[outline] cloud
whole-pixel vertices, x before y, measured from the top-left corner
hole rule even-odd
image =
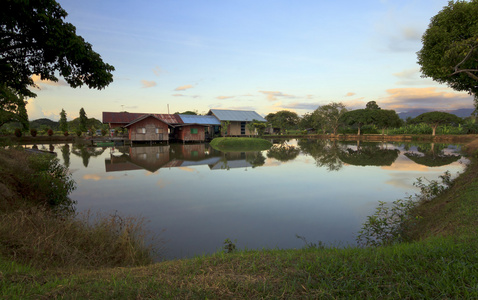
[[[162,74],[166,72],[164,71],[158,66],[156,66],[156,67],[152,69],[153,73],[157,76],[159,77]]]
[[[319,103],[307,103],[295,102],[290,104],[280,105],[284,108],[287,109],[302,110],[306,110],[313,111],[322,105]]]
[[[390,89],[385,92],[389,95],[376,101],[381,107],[390,109],[399,110],[419,108],[422,108],[438,110],[445,110],[463,108],[473,108],[473,97],[465,93],[460,93],[447,88],[427,87],[425,88],[404,88]]]
[[[283,92],[275,91],[258,91],[261,93],[266,95],[268,101],[277,101],[279,97],[280,98],[287,98],[292,99],[296,98],[295,96],[282,93]]]
[[[48,118],[52,120],[58,120],[59,118],[59,112],[51,112],[44,110],[40,104],[38,99],[34,98],[30,98],[27,102],[26,109],[30,120],[34,120],[42,118]]]
[[[355,95],[357,94],[353,92],[349,92],[344,96],[346,97],[350,97]]]
[[[176,91],[182,91],[193,88],[193,86],[191,85],[183,85],[185,86],[176,87],[178,88],[174,89]]]
[[[46,85],[47,86],[69,86],[67,82],[65,80],[61,79],[60,79],[56,82],[48,80],[41,80],[41,77],[38,75],[34,75],[33,74],[32,79],[36,85],[37,85],[42,89],[47,89]]]
[[[176,94],[172,94],[172,96],[177,97],[184,97],[195,98],[199,98],[199,95],[192,95]]]
[[[235,98],[234,97],[236,96],[219,96],[215,98],[222,100]]]
[[[154,81],[141,80],[142,86],[142,88],[149,88],[153,87],[157,85],[158,84]]]

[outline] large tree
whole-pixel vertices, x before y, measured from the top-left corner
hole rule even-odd
[[[355,110],[349,111],[343,114],[340,121],[348,125],[356,125],[358,129],[357,135],[361,135],[361,127],[364,125],[372,124],[374,121],[373,114],[374,110],[370,109],[359,109]]]
[[[386,133],[385,132],[385,129],[391,128],[398,127],[402,124],[402,121],[396,112],[394,110],[376,109],[378,110],[373,110],[372,114],[373,122],[376,126],[382,129],[382,134]]]
[[[86,132],[87,130],[87,128],[88,118],[84,109],[85,108],[81,108],[79,112],[79,130],[82,132]]]
[[[414,123],[424,123],[429,125],[433,129],[432,135],[435,136],[437,127],[444,124],[458,124],[462,122],[461,118],[453,114],[448,113],[444,112],[434,111],[432,112],[427,112],[422,114],[418,116],[411,121]]]
[[[432,18],[428,28],[422,37],[423,48],[418,52],[418,62],[421,67],[421,71],[424,77],[429,77],[438,82],[443,83],[458,91],[466,91],[475,97],[475,106],[478,106],[478,100],[477,96],[478,88],[478,0],[473,0],[469,1],[451,1],[436,15]]]
[[[312,114],[313,118],[317,124],[321,124],[323,131],[331,131],[335,136],[337,133],[337,131],[341,123],[341,119],[343,115],[347,112],[345,105],[341,103],[332,102],[328,104],[318,107]]]
[[[298,125],[300,119],[297,113],[285,110],[284,110],[273,113],[269,113],[265,118],[270,124],[271,122],[272,127],[280,128],[281,132],[294,128]]]
[[[0,93],[2,108],[7,107],[9,112],[18,115],[20,111],[14,107],[21,108],[25,97],[33,97],[37,95],[30,89],[37,87],[32,79],[33,75],[37,75],[43,80],[58,81],[58,75],[64,78],[69,85],[75,88],[85,85],[91,88],[102,89],[112,82],[114,67],[102,61],[100,55],[92,50],[92,46],[76,33],[76,27],[64,21],[67,14],[55,0],[4,0],[1,6],[0,15]]]

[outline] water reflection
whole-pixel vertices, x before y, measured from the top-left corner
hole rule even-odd
[[[418,164],[430,167],[436,167],[448,165],[460,159],[461,155],[451,153],[450,154],[446,144],[438,144],[433,143],[429,144],[424,144],[417,147],[417,152],[408,152],[404,155],[413,161]]]
[[[461,155],[454,153],[443,144],[419,144],[419,145],[364,142],[347,143],[334,140],[304,140],[297,140],[297,145],[291,145],[286,141],[276,142],[268,151],[234,152],[222,152],[214,149],[207,144],[191,144],[187,145],[177,144],[154,146],[122,146],[110,149],[109,157],[105,158],[105,172],[112,172],[144,169],[153,173],[163,168],[185,167],[207,165],[210,170],[228,170],[236,168],[252,168],[264,166],[266,161],[265,153],[268,158],[280,162],[294,161],[301,153],[313,158],[317,167],[323,167],[330,171],[339,171],[343,168],[344,164],[358,166],[391,166],[397,159],[402,152],[408,158],[417,164],[428,166],[444,166],[459,160]],[[101,155],[107,148],[96,148],[81,146],[73,146],[72,153],[83,158],[83,165],[87,168],[90,157]],[[65,164],[69,164],[68,154],[70,146],[66,145],[61,148]]]
[[[463,169],[464,159],[458,159],[458,147],[444,145],[391,143],[364,143],[306,139],[276,142],[274,147],[268,151],[242,152],[222,152],[214,150],[207,144],[175,144],[165,145],[103,148],[72,145],[55,145],[55,150],[64,164],[68,165],[78,186],[71,196],[76,201],[78,212],[89,210],[109,213],[117,211],[122,215],[142,216],[151,221],[147,228],[154,233],[160,233],[167,242],[167,258],[176,258],[214,252],[220,248],[225,238],[236,239],[238,248],[293,248],[302,247],[303,243],[295,237],[297,233],[314,242],[353,244],[356,240],[354,236],[368,215],[373,213],[378,201],[393,201],[416,191],[413,182],[420,176],[434,181],[447,170],[454,174]],[[422,157],[453,157],[453,163],[442,167],[430,167],[414,162],[409,154],[416,154]],[[50,145],[38,146],[48,151]]]
[[[242,152],[230,152],[224,153],[214,149],[207,144],[191,144],[187,145],[179,144],[170,144],[172,145],[137,147],[120,147],[111,149],[109,157],[105,159],[105,168],[106,172],[111,172],[144,169],[153,173],[162,168],[186,167],[206,165],[212,170],[228,170],[236,168],[253,168],[264,165],[266,159],[260,151]]]

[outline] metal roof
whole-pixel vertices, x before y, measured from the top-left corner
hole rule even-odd
[[[188,124],[209,125],[221,125],[220,121],[214,116],[210,115],[202,116],[204,115],[191,115],[179,114],[179,115],[182,120],[184,124]]]
[[[213,114],[215,117],[221,121],[251,121],[256,120],[262,122],[268,122],[264,118],[254,111],[229,110],[211,109],[208,114]]]

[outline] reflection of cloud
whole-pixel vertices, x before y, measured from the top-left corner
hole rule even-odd
[[[178,169],[189,172],[196,172],[198,171],[194,169],[189,167],[179,167]]]
[[[163,179],[161,179],[156,183],[157,187],[158,185],[160,189],[161,187],[161,189],[164,188],[170,184]]]
[[[185,86],[176,87],[178,88],[174,89],[176,91],[182,91],[193,88],[193,86],[191,85],[183,85]]]
[[[391,166],[383,166],[380,168],[385,170],[402,171],[411,171],[428,172],[429,168],[428,167],[423,165],[417,164],[405,156],[404,155],[400,155]]]
[[[429,88],[400,88],[387,90],[389,96],[377,101],[384,108],[397,110],[401,109],[426,108],[436,110],[442,110],[462,108],[471,108],[473,103],[473,97],[464,93],[459,93],[447,88],[427,87]]]
[[[158,84],[154,81],[141,80],[142,86],[144,88],[149,88],[153,87],[157,85]]]
[[[110,175],[108,176],[104,176],[97,174],[85,174],[82,178],[85,180],[91,180],[95,181],[106,180],[113,180],[118,178],[118,177]]]

